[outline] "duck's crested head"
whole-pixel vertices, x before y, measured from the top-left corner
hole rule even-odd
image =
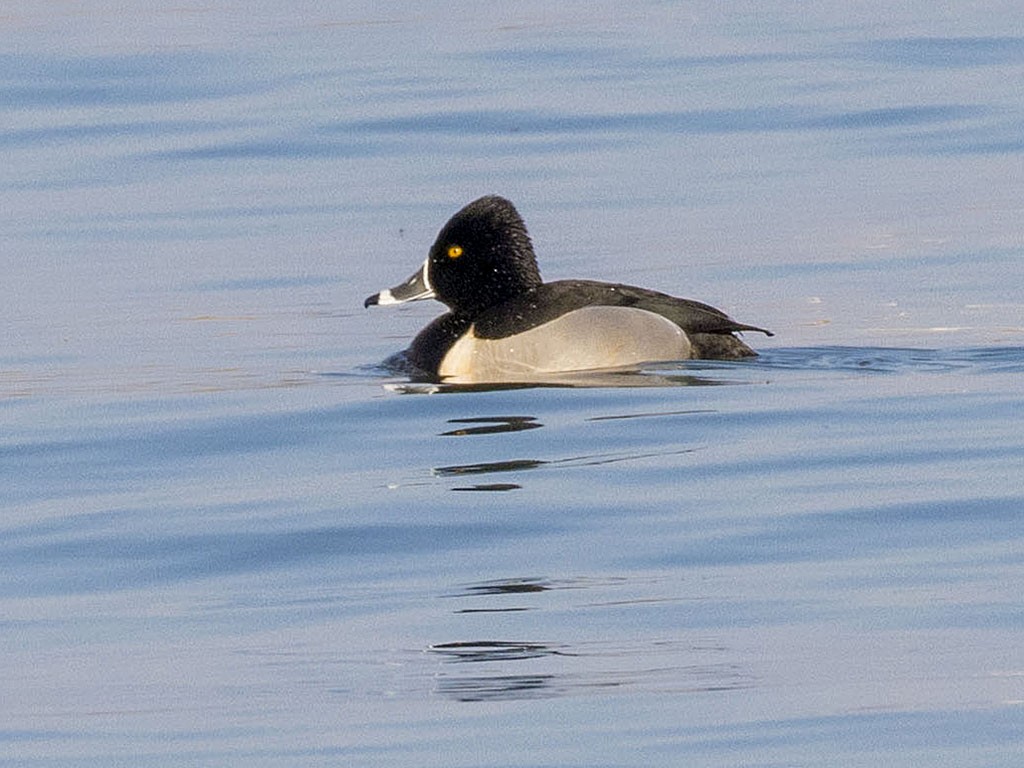
[[[428,257],[429,281],[437,298],[456,312],[474,315],[514,297],[542,283],[531,241],[522,218],[511,202],[497,195],[488,195],[471,202],[455,214],[440,231]]]

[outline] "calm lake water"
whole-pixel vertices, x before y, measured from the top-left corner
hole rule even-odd
[[[1018,766],[1024,749],[1024,130],[1024,11],[1019,4],[605,2],[184,4],[90,2],[9,9],[0,21],[0,216],[3,220],[0,373],[0,764],[15,766]],[[530,227],[545,276],[621,280],[708,302],[778,335],[748,339],[763,355],[741,363],[692,362],[562,387],[467,389],[416,385],[379,366],[442,309],[434,303],[364,311],[362,298],[411,274],[449,214],[490,191],[514,199]]]

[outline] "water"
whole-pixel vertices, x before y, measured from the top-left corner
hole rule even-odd
[[[1024,280],[1020,10],[1014,3],[943,6],[651,3],[378,6],[304,3],[132,10],[95,0],[70,9],[17,10],[4,16],[0,192],[4,227],[0,367],[2,530],[0,541],[0,764],[23,766],[563,765],[1016,766],[1024,743],[1024,527],[1022,513]],[[763,356],[743,363],[692,362],[560,387],[466,388],[414,384],[378,366],[440,310],[431,304],[363,311],[361,298],[410,274],[447,215],[488,191],[510,196],[527,218],[546,275],[627,281],[706,301],[778,335],[750,340]]]

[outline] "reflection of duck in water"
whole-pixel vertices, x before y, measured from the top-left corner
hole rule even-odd
[[[438,691],[458,701],[492,701],[546,698],[564,694],[564,690],[560,690],[559,679],[553,674],[502,674],[470,676],[457,675],[438,677]],[[446,658],[451,663],[487,663],[514,662],[564,654],[558,647],[540,643],[493,641],[473,641],[444,643],[431,646],[430,651]]]

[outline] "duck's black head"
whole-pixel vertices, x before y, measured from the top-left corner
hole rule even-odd
[[[523,220],[511,202],[499,196],[489,195],[471,202],[455,214],[440,231],[427,259],[429,284],[437,298],[455,312],[472,316],[514,297],[542,283],[532,245]]]

